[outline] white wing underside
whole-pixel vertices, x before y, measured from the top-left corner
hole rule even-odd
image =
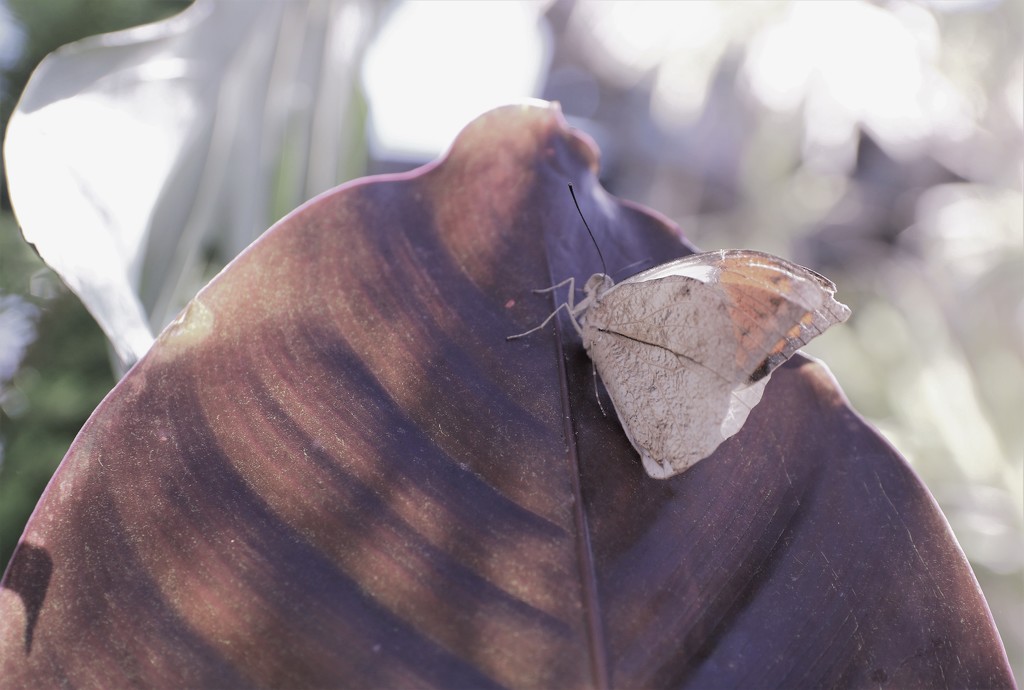
[[[652,477],[663,478],[678,474],[712,453],[726,439],[740,431],[753,407],[759,404],[772,369],[832,323],[844,320],[849,311],[831,298],[834,287],[827,280],[797,265],[756,252],[723,251],[684,258],[650,269],[591,296],[580,318],[584,344],[606,387],[627,436],[642,458],[645,469]],[[775,304],[774,287],[763,287],[777,275],[787,289],[778,291],[781,307]],[[762,360],[771,364],[756,376],[751,375]],[[811,313],[816,317],[801,327],[800,315]],[[782,356],[774,350],[787,338]],[[750,288],[743,280],[762,280]],[[744,292],[737,302],[737,284]]]
[[[589,353],[603,381],[629,440],[640,454],[646,470],[651,477],[664,478],[681,472],[712,453],[725,440],[741,430],[751,410],[760,400],[768,380],[767,376],[754,383],[737,383],[732,346],[724,337],[717,344],[715,335],[732,331],[729,324],[709,325],[720,320],[719,315],[688,302],[662,308],[670,323],[652,324],[648,329],[653,338],[644,342],[620,333],[597,332],[603,321],[590,313],[584,323],[584,342],[590,342]],[[602,307],[595,316],[615,321],[618,309],[607,312]],[[701,343],[687,342],[698,332],[707,335]],[[618,320],[617,325],[627,331],[635,324]]]

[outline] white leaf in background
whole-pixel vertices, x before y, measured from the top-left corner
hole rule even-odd
[[[362,103],[357,99],[358,60],[372,31],[374,4],[366,0],[198,0],[193,6],[166,21],[75,42],[48,56],[35,71],[9,123],[4,149],[12,205],[26,238],[80,298],[107,334],[124,370],[145,353],[154,337],[205,281],[209,254],[217,265],[235,256],[284,212],[351,175],[363,169]]]

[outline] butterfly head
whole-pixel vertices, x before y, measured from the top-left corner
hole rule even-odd
[[[594,273],[587,281],[584,287],[585,298],[588,303],[599,301],[603,294],[614,286],[614,282],[611,277],[603,273]]]

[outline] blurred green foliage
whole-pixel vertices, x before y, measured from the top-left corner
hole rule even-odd
[[[0,407],[0,439],[3,443],[0,467],[0,562],[6,564],[41,493],[81,426],[102,398],[114,384],[103,334],[76,297],[59,285],[58,279],[51,273],[23,240],[10,214],[5,212],[0,219],[0,290],[8,295],[32,285],[38,290],[41,284],[54,287],[54,297],[29,299],[40,308],[41,316],[37,323],[37,335],[13,379],[2,386],[3,403]]]

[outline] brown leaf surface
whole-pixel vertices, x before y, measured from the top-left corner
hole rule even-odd
[[[596,183],[597,156],[590,142],[567,128],[557,108],[531,105],[499,109],[472,122],[442,162],[405,176],[361,180],[320,196],[281,221],[214,280],[99,407],[74,444],[37,508],[0,589],[0,687],[108,687],[348,686],[353,687],[1012,687],[1004,652],[975,579],[934,502],[901,458],[851,411],[826,369],[799,356],[777,371],[745,428],[692,470],[665,482],[648,478],[614,417],[601,416],[583,347],[567,322],[511,344],[504,339],[543,320],[553,303],[529,293],[573,274],[581,282],[600,266],[564,186],[573,180],[612,270],[642,259],[654,264],[689,252],[664,219],[610,197]]]

